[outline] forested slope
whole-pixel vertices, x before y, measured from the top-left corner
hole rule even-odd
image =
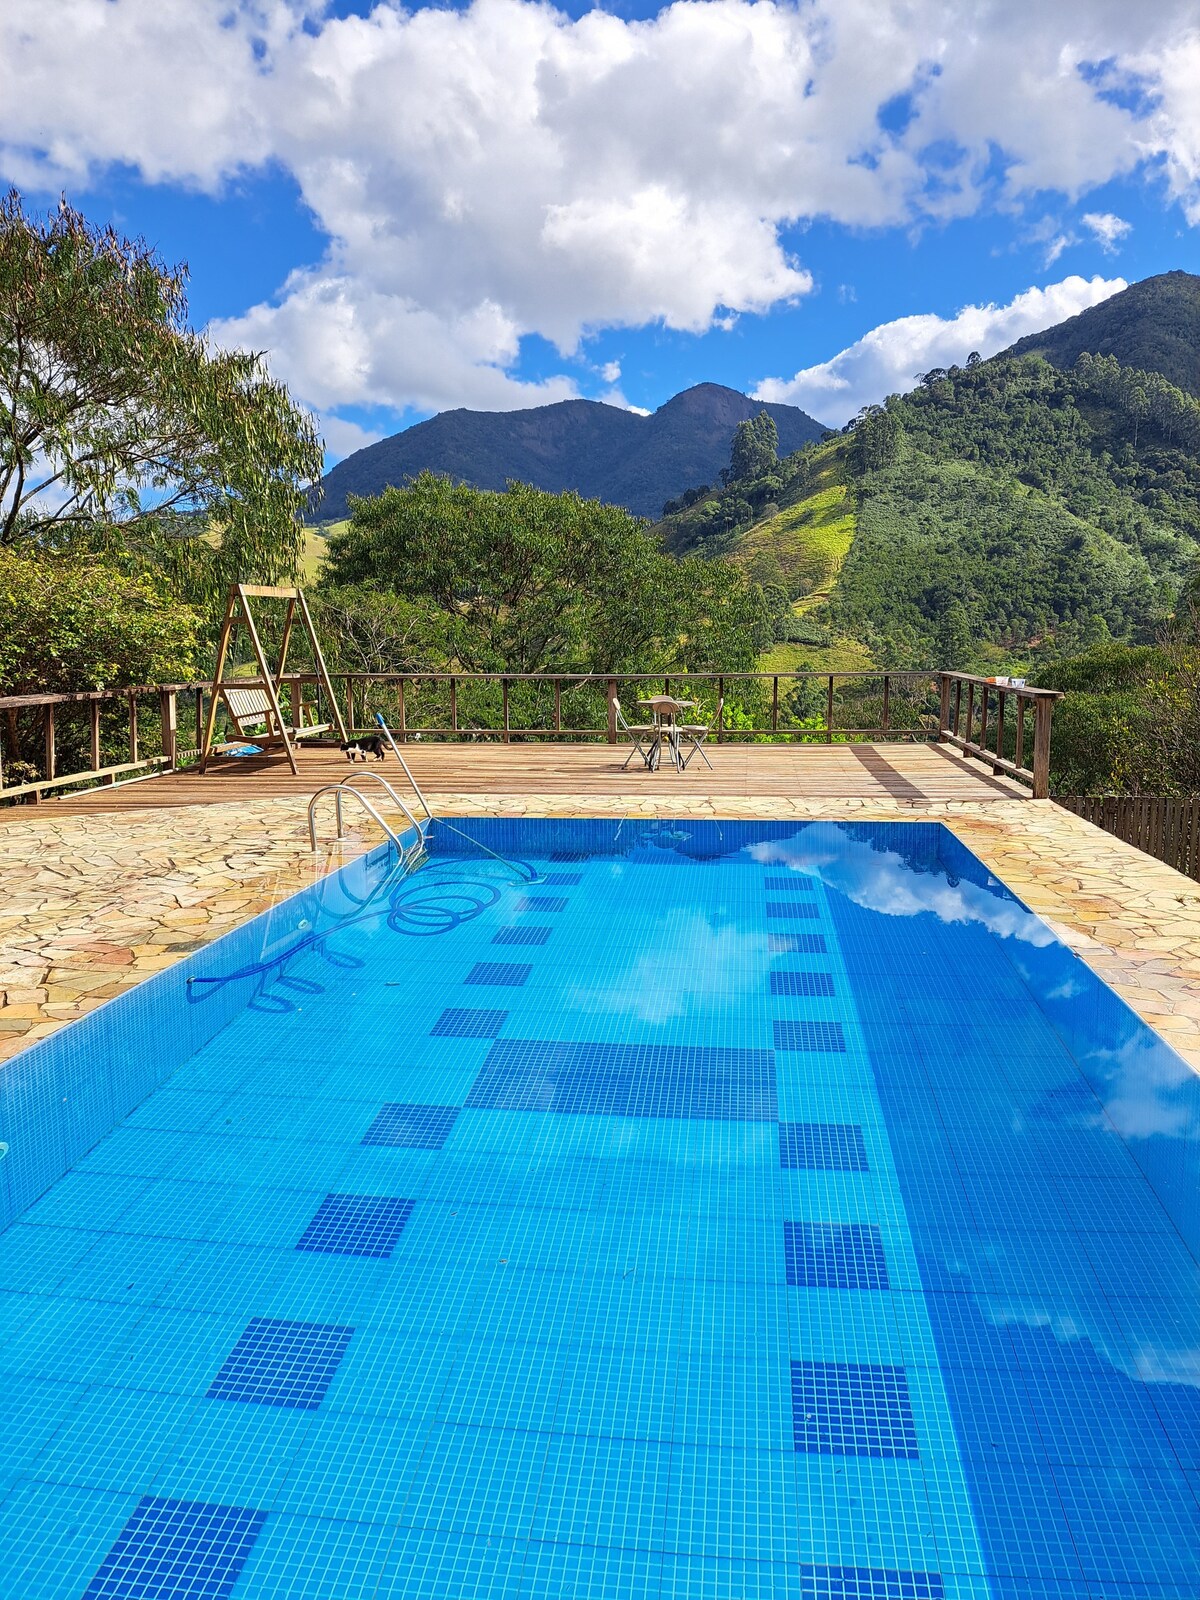
[[[785,587],[793,620],[782,625],[798,640],[851,639],[892,665],[966,665],[1078,648],[1110,638],[1151,641],[1194,572],[1200,534],[1200,403],[1155,374],[1122,367],[1114,358],[1083,355],[1069,373],[1037,357],[1001,358],[928,374],[919,389],[869,410],[844,434],[775,464],[771,471],[684,506],[659,526],[669,548],[734,554],[763,582]],[[834,488],[841,531],[852,536],[833,564],[820,558]]]

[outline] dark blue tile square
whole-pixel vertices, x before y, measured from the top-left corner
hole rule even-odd
[[[868,1164],[861,1126],[853,1124],[825,1123],[781,1123],[779,1131],[781,1167],[804,1170],[868,1171]]]
[[[250,1322],[206,1393],[208,1398],[311,1410],[318,1409],[354,1332],[353,1327],[260,1318]]]
[[[548,914],[560,913],[567,909],[569,902],[566,898],[541,895],[526,895],[516,901],[514,908],[517,913],[536,912]]]
[[[833,975],[825,971],[777,970],[770,973],[770,988],[773,995],[812,997],[817,996],[826,997],[835,995]]]
[[[792,892],[810,894],[816,890],[812,879],[800,874],[786,874],[784,875],[768,875],[764,881],[764,889],[770,892]]]
[[[837,1567],[802,1564],[800,1570],[800,1600],[944,1600],[945,1591],[940,1574],[877,1568]]]
[[[460,1107],[413,1104],[384,1104],[361,1140],[362,1145],[422,1149],[441,1149],[460,1113]]]
[[[765,907],[766,918],[774,920],[812,920],[820,917],[820,907],[812,903],[768,901]]]
[[[891,1365],[795,1361],[791,1363],[794,1445],[798,1452],[886,1458],[918,1459],[918,1451],[905,1368]]]
[[[468,1107],[580,1114],[756,1121],[777,1120],[774,1052],[722,1047],[521,1039],[497,1041],[489,1053],[466,1101]]]
[[[223,1600],[232,1590],[267,1516],[256,1510],[146,1496],[142,1498],[88,1586],[82,1600]]]
[[[546,874],[543,881],[549,887],[576,887],[583,881],[583,874],[576,872],[551,872]]]
[[[787,1282],[798,1287],[817,1288],[887,1290],[890,1285],[879,1229],[874,1225],[784,1221]]]
[[[832,1020],[807,1020],[775,1020],[774,1025],[774,1043],[777,1050],[812,1052],[845,1053],[846,1047],[842,1023]]]
[[[768,948],[774,954],[827,954],[827,945],[824,935],[805,932],[787,934],[768,934]]]
[[[554,930],[550,927],[532,926],[501,929],[492,937],[491,944],[498,945],[544,946]]]
[[[520,987],[525,985],[534,968],[530,964],[489,962],[478,962],[472,969],[463,982],[468,985],[504,987]]]
[[[393,1197],[328,1194],[295,1247],[299,1250],[386,1259],[390,1257],[414,1204],[412,1200]]]
[[[503,1010],[482,1010],[462,1008],[446,1008],[431,1030],[431,1036],[471,1038],[495,1038],[507,1020],[508,1012]]]

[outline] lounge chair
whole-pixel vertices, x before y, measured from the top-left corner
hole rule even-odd
[[[657,747],[660,731],[656,725],[643,725],[629,724],[625,717],[619,700],[614,698],[613,705],[618,729],[630,738],[631,748],[622,767],[622,771],[627,768],[635,752],[641,756],[647,768],[652,770],[654,757]]]
[[[677,726],[677,734],[680,744],[680,769],[684,770],[695,754],[699,753],[707,766],[712,770],[712,765],[702,747],[704,741],[714,725],[719,724],[723,712],[724,698],[718,701],[715,715],[709,725],[681,724]],[[685,755],[683,748],[685,744],[690,746]]]

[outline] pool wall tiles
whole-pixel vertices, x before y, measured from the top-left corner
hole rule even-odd
[[[1047,931],[1044,944],[1009,936],[999,942],[1030,995],[1060,1037],[1103,1106],[1108,1127],[1125,1141],[1131,1155],[1158,1193],[1192,1251],[1200,1254],[1200,1210],[1194,1203],[1200,1188],[1200,1104],[1194,1070],[1076,955]],[[940,865],[958,881],[977,884],[992,897],[1010,901],[1040,924],[1040,920],[947,829],[940,827]]]
[[[7,1227],[186,1061],[240,1013],[265,984],[262,975],[210,985],[188,985],[189,977],[212,977],[258,963],[290,945],[308,926],[323,927],[353,906],[347,895],[363,896],[379,883],[387,868],[388,850],[381,846],[115,998],[0,1065],[0,1139],[9,1149],[0,1163],[0,1230]]]

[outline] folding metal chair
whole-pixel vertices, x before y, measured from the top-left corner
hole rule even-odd
[[[715,716],[709,725],[699,725],[679,724],[676,730],[680,745],[680,755],[679,760],[680,770],[685,770],[693,756],[698,753],[712,771],[712,765],[702,747],[713,725],[720,723],[724,702],[723,698],[718,701]],[[685,742],[691,746],[685,755],[683,748]]]
[[[618,729],[627,735],[631,742],[631,748],[622,767],[622,771],[627,768],[635,753],[641,756],[647,769],[652,769],[653,759],[657,746],[660,731],[656,725],[641,725],[629,724],[625,717],[619,700],[614,698],[613,704]]]

